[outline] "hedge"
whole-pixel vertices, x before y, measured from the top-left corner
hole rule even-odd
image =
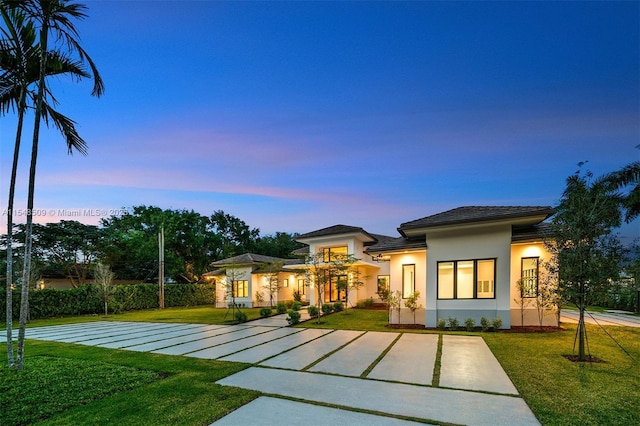
[[[87,285],[78,288],[59,290],[52,289],[34,290],[29,291],[29,310],[31,319],[92,314],[100,314],[104,312],[104,304],[97,286]],[[109,312],[117,312],[155,308],[159,307],[158,284],[138,284],[136,285],[118,285],[113,287],[112,297],[109,303]],[[167,284],[165,288],[165,307],[206,305],[215,303],[215,292],[212,286],[204,284]],[[0,288],[0,323],[6,318],[6,289]],[[20,302],[20,289],[15,289],[12,300],[14,318],[18,318]]]

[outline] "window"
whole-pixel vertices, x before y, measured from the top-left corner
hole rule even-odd
[[[466,260],[438,262],[438,299],[472,299],[495,298],[495,259],[481,259],[479,260]]]
[[[377,294],[379,295],[390,290],[390,276],[388,275],[379,275],[377,278]]]
[[[340,247],[322,248],[323,257],[323,261],[326,263],[340,259],[345,259],[348,254],[348,249],[347,246]]]
[[[288,287],[288,279],[284,279],[283,282],[283,287],[286,288]]]
[[[248,280],[236,280],[232,281],[232,287],[233,297],[235,298],[244,297],[248,297]]]
[[[522,284],[521,289],[521,297],[528,298],[537,297],[538,293],[539,257],[521,258],[521,280]]]
[[[345,301],[345,297],[347,281],[348,278],[347,275],[332,275],[326,282],[325,287],[324,298],[324,302]]]
[[[298,289],[297,289],[300,295],[306,295],[305,279],[298,279],[297,281]]]
[[[402,297],[407,298],[411,296],[415,289],[415,264],[402,265],[403,271],[403,276]]]

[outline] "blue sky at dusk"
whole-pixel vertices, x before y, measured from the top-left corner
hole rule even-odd
[[[566,178],[578,169],[577,162],[588,161],[585,168],[600,176],[640,158],[640,2],[225,2],[203,1],[87,1],[89,18],[77,24],[84,46],[100,69],[107,88],[103,99],[90,98],[90,82],[51,81],[60,102],[59,110],[79,122],[79,132],[90,145],[89,156],[67,156],[63,141],[54,129],[42,132],[35,207],[55,214],[36,217],[41,222],[73,219],[97,224],[97,216],[63,217],[59,210],[109,210],[143,204],[208,213],[222,209],[266,233],[305,232],[339,223],[360,226],[373,233],[395,235],[400,223],[464,205],[556,205],[562,193]],[[1,198],[6,199],[16,117],[9,115],[1,119]],[[16,208],[25,207],[29,143],[24,143]],[[640,236],[638,221],[623,228],[628,239]]]

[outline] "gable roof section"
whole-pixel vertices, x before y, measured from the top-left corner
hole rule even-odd
[[[363,240],[369,242],[374,242],[378,239],[360,227],[339,224],[325,228],[324,228],[299,235],[294,239],[297,241],[302,242],[317,238],[328,237],[346,234],[360,234],[364,236]]]
[[[470,224],[503,221],[517,222],[522,219],[531,218],[532,223],[538,223],[552,215],[556,211],[549,206],[465,206],[443,212],[412,221],[406,222],[401,224],[398,230],[402,235],[407,236],[414,230]]]

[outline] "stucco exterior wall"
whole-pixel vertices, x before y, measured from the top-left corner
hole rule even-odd
[[[510,328],[511,320],[510,304],[511,292],[511,262],[510,258],[511,234],[511,225],[495,225],[481,227],[457,229],[442,231],[431,231],[427,233],[428,254],[427,263],[427,272],[426,313],[425,323],[426,327],[436,327],[439,318],[456,317],[462,324],[466,318],[473,318],[478,325],[482,316],[490,320],[496,317],[501,317],[503,324],[503,328]],[[443,261],[475,260],[476,259],[495,259],[495,299],[473,299],[437,300],[437,263]]]
[[[427,254],[425,250],[391,255],[389,264],[390,288],[391,292],[398,291],[402,292],[403,276],[403,265],[415,265],[415,290],[419,292],[418,305],[423,307],[416,312],[416,324],[424,324],[424,309],[427,305],[428,294],[427,283]],[[412,324],[414,321],[413,315],[409,309],[404,306],[405,299],[401,299],[401,305],[400,322],[398,322],[398,317],[397,313],[392,313],[392,323],[408,324]]]

